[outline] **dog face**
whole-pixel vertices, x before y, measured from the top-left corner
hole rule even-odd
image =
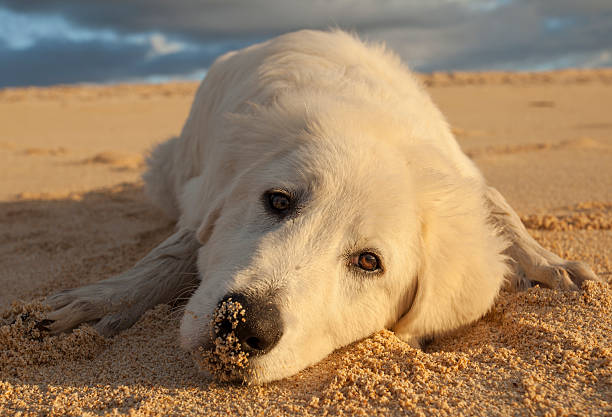
[[[187,304],[180,331],[183,348],[210,353],[232,333],[240,346],[229,356],[246,353],[247,360],[239,366],[216,355],[214,362],[223,369],[217,376],[251,382],[264,382],[289,376],[327,356],[330,352],[384,328],[393,328],[408,341],[475,319],[486,311],[499,287],[503,246],[486,223],[486,213],[472,183],[456,181],[448,185],[448,165],[434,149],[416,147],[411,158],[396,148],[395,136],[403,135],[397,129],[381,139],[380,134],[386,132],[379,121],[366,127],[360,117],[335,116],[300,129],[280,127],[264,133],[279,138],[294,135],[290,140],[279,139],[277,149],[246,158],[252,163],[238,162],[244,167],[207,206],[197,235],[203,245],[197,260],[202,282]],[[474,276],[476,282],[486,273],[498,274],[491,284],[473,285],[465,292],[465,277]],[[484,300],[475,308],[460,305],[476,293]],[[226,303],[238,303],[232,321],[218,315],[227,312]],[[197,195],[207,194],[196,180],[190,193]],[[450,284],[438,276],[455,267],[461,270],[448,274]],[[463,204],[448,205],[448,200],[458,193]],[[474,271],[466,271],[466,266],[474,256],[483,258],[473,264]],[[440,224],[444,217],[454,218],[455,225]],[[462,243],[472,247],[467,250],[457,249]],[[427,285],[428,280],[438,281],[442,285]],[[455,212],[438,211],[439,206]],[[340,128],[338,120],[348,121]],[[492,261],[493,269],[484,266]],[[236,160],[244,157],[244,150]]]

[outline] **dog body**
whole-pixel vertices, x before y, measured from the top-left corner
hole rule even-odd
[[[190,114],[181,135],[156,147],[149,160],[149,169],[144,177],[149,198],[177,222],[177,232],[126,273],[92,285],[50,296],[52,331],[66,330],[84,321],[96,321],[95,328],[107,335],[132,325],[144,311],[158,303],[172,301],[188,288],[197,287],[186,307],[180,330],[182,347],[191,352],[215,350],[215,341],[235,330],[240,345],[250,355],[247,367],[231,368],[230,379],[264,382],[289,376],[320,360],[332,351],[384,328],[391,328],[406,342],[418,347],[420,341],[479,319],[490,307],[504,281],[509,289],[520,289],[537,282],[552,288],[575,288],[585,279],[598,279],[584,264],[562,260],[536,244],[499,193],[487,186],[480,172],[459,148],[445,120],[422,87],[396,57],[381,46],[368,46],[345,32],[300,31],[220,57],[211,68],[197,92]],[[224,302],[239,299],[244,319],[223,333],[213,319]]]

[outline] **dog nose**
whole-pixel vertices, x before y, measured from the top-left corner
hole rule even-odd
[[[220,311],[222,306],[227,302],[239,303],[244,311],[240,313],[240,320],[234,320],[233,324],[226,318],[220,324],[217,335],[222,337],[228,334],[231,328],[241,345],[243,351],[252,355],[258,355],[266,353],[272,349],[279,341],[283,333],[283,325],[278,307],[272,301],[260,300],[240,294],[229,294],[219,302],[217,311]]]

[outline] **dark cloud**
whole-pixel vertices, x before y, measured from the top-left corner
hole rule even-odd
[[[612,53],[612,0],[445,0],[414,1],[390,0],[114,0],[0,0],[0,5],[18,12],[61,15],[74,25],[85,28],[107,29],[123,35],[160,33],[171,42],[182,42],[189,47],[151,59],[151,45],[129,43],[113,45],[101,41],[71,42],[54,39],[38,42],[29,49],[18,51],[0,50],[0,60],[11,64],[0,66],[0,83],[4,85],[49,84],[56,82],[104,81],[143,77],[153,74],[168,75],[189,73],[207,66],[221,52],[288,31],[303,28],[324,28],[332,25],[355,30],[364,38],[385,41],[413,67],[419,70],[481,69],[492,68],[525,69],[546,67],[547,63],[562,62],[561,66],[584,65],[595,62],[588,57]],[[597,61],[609,66],[610,59]]]
[[[369,34],[371,38],[385,41],[415,68],[425,71],[438,70],[479,69],[495,68],[518,69],[547,68],[547,63],[559,62],[562,57],[579,58],[610,50],[612,35],[612,2],[565,2],[561,0],[555,2],[533,1],[520,2],[515,1],[482,13],[473,14],[467,19],[455,21],[451,24],[426,30],[413,30],[409,28],[392,28],[374,31]],[[565,65],[581,66],[583,62],[570,60]],[[561,22],[558,27],[549,25],[551,21]],[[551,2],[559,6],[551,8]],[[579,8],[579,4],[584,4],[584,9]]]
[[[337,25],[358,30],[380,27],[409,25],[416,27],[438,26],[447,22],[470,14],[470,10],[459,3],[436,0],[421,2],[378,0],[361,0],[357,1],[341,0],[191,0],[101,0],[84,2],[79,0],[1,0],[0,4],[17,11],[43,13],[59,13],[75,23],[91,27],[110,28],[126,33],[158,30],[169,34],[188,37],[198,41],[249,36],[268,36],[302,28],[323,28]]]
[[[17,11],[45,13],[59,13],[76,23],[90,27],[109,28],[124,32],[142,32],[156,30],[171,34],[189,36],[195,39],[217,39],[221,37],[264,36],[302,28],[323,28],[333,24],[364,31],[393,27],[434,28],[442,30],[449,26],[461,23],[492,10],[524,9],[535,17],[557,16],[592,17],[611,13],[612,7],[610,0],[436,0],[422,1],[390,0],[220,0],[98,0],[0,0],[0,4]],[[496,23],[508,29],[519,29],[521,22],[507,18]]]
[[[22,50],[13,50],[0,46],[0,81],[3,86],[48,85],[66,83],[119,81],[129,79],[138,79],[153,75],[168,76],[187,74],[207,68],[216,57],[217,53],[198,49],[192,49],[171,54],[151,57],[149,45],[117,45],[102,41],[74,42],[58,40],[39,41],[34,47]]]

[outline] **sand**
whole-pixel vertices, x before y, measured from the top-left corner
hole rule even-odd
[[[230,297],[218,306],[213,314],[213,327],[211,325],[210,336],[214,343],[214,349],[210,350],[200,346],[197,352],[193,353],[194,359],[203,372],[209,372],[213,374],[214,378],[220,381],[225,381],[240,380],[240,371],[247,367],[249,359],[249,353],[243,350],[236,331],[240,322],[246,322],[246,311],[240,302],[234,300]]]
[[[106,340],[85,325],[69,335],[47,336],[37,321],[43,314],[36,300],[51,292],[91,282],[126,269],[173,232],[173,224],[145,200],[140,179],[143,153],[154,144],[180,132],[197,85],[193,83],[155,85],[83,86],[0,90],[0,380],[0,415],[224,415],[228,414],[267,415],[612,415],[612,258],[612,71],[568,71],[532,74],[488,73],[433,74],[422,78],[451,123],[461,145],[517,211],[538,241],[561,256],[586,261],[608,283],[586,285],[582,292],[561,292],[535,288],[519,294],[502,293],[491,311],[479,321],[433,342],[423,351],[412,349],[386,330],[331,354],[325,361],[285,380],[262,386],[245,386],[215,381],[199,372],[191,356],[178,348],[179,312],[164,304],[148,312],[136,325],[115,337]]]

